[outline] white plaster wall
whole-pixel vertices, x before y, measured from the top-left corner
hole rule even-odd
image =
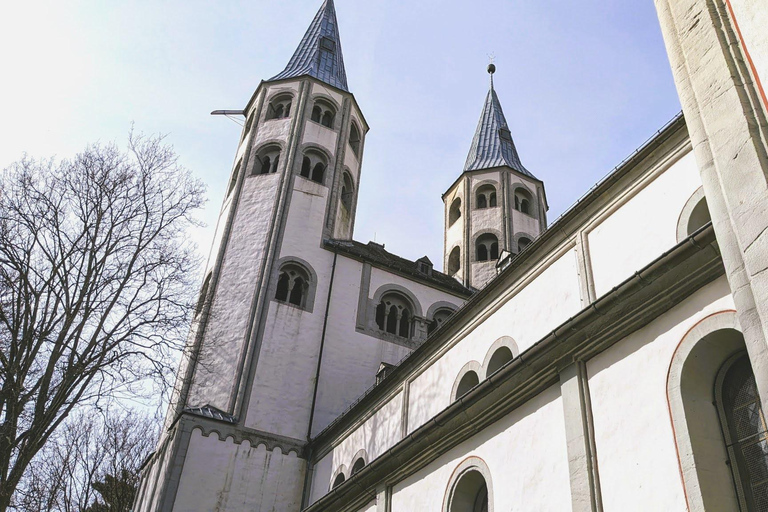
[[[493,490],[493,509],[497,512],[520,511],[547,511],[560,512],[571,509],[568,466],[562,405],[558,386],[553,386],[473,437],[443,455],[423,469],[394,486],[391,512],[440,511],[453,470],[467,457],[474,456],[484,460],[490,471]]]
[[[503,219],[501,203],[497,207],[478,209],[473,207],[471,211],[471,216],[472,234],[474,239],[478,233],[489,231],[493,231],[497,232],[499,237],[500,249],[503,247],[504,242]]]
[[[511,210],[513,234],[525,233],[531,236],[533,241],[539,234],[540,230],[539,220],[531,216],[518,211],[512,206],[512,212]],[[517,247],[513,247],[513,252],[517,252]]]
[[[341,465],[345,465],[349,470],[354,462],[353,459],[360,449],[365,449],[368,456],[367,462],[374,460],[387,450],[396,444],[401,438],[401,416],[403,396],[399,391],[386,405],[377,411],[356,430],[339,444],[333,451],[332,473],[336,471]],[[349,478],[348,472],[345,476]]]
[[[173,439],[169,439],[167,443],[157,445],[162,447],[155,456],[149,466],[142,471],[142,492],[139,500],[135,505],[135,512],[145,512],[156,511],[160,497],[159,491],[163,484],[168,478],[170,459],[170,455]]]
[[[338,92],[330,88],[318,83],[312,83],[311,95],[319,94],[331,97],[340,106],[343,102],[343,96]]]
[[[257,130],[252,147],[252,151],[258,151],[265,142],[277,140],[284,141],[288,140],[293,117],[296,115],[296,106],[298,99],[294,98],[291,110],[291,116],[287,118],[277,119],[273,119],[261,122],[257,128]],[[251,167],[255,159],[251,158]],[[264,111],[268,107],[265,104]]]
[[[692,152],[688,153],[627,201],[588,234],[589,245],[596,295],[601,296],[668,250],[676,244],[676,230],[679,216],[687,200],[701,185],[700,176]]]
[[[318,123],[308,120],[306,123],[303,136],[302,144],[311,143],[319,145],[325,148],[331,153],[335,153],[337,140],[338,136],[337,132]]]
[[[381,363],[397,364],[411,351],[406,347],[370,336],[356,331],[357,313],[362,270],[362,263],[343,256],[338,256],[331,306],[328,315],[328,322],[313,430],[313,435],[318,433],[340,415],[358,398],[375,383],[375,376]],[[413,282],[405,285],[410,289],[414,288]],[[439,296],[446,299],[446,293]]]
[[[581,309],[575,250],[568,250],[540,273],[535,279],[509,299],[497,310],[413,380],[410,386],[408,427],[409,433],[413,431],[450,404],[452,386],[462,367],[468,362],[474,360],[482,363],[491,345],[501,336],[510,336],[516,341],[521,353]]]
[[[332,254],[320,247],[328,188],[296,176],[279,257],[294,256],[308,262],[317,274],[318,281],[314,299],[314,308],[311,313],[291,305],[277,302],[268,297],[269,309],[264,331],[258,353],[253,385],[245,421],[248,427],[297,439],[306,438],[328,290],[332,260]]]
[[[474,288],[481,289],[497,276],[496,265],[497,261],[480,262],[474,262],[470,263],[471,267],[471,284]],[[466,250],[475,251],[475,247],[467,247],[469,248]],[[474,260],[476,255],[472,253],[471,260]]]
[[[713,313],[734,308],[726,278],[722,277],[697,292],[682,303],[588,362],[589,385],[592,403],[596,444],[604,510],[608,512],[616,511],[687,510],[666,396],[668,370],[675,350],[687,331],[700,320]]]
[[[375,499],[362,509],[361,508],[359,512],[376,512],[377,510],[377,500]]]
[[[198,428],[192,432],[173,512],[225,511],[240,512],[246,510],[254,512],[299,511],[304,473],[304,461],[298,458],[294,452],[283,454],[278,447],[271,452],[262,444],[252,448],[248,440],[236,445],[231,437],[221,442],[215,432],[206,438]]]
[[[753,62],[760,80],[764,89],[768,87],[768,32],[766,28],[768,24],[768,11],[763,0],[730,0],[737,23],[747,49]]]
[[[272,219],[279,178],[278,174],[250,176],[245,179],[229,242],[226,250],[202,348],[200,362],[197,366],[188,402],[191,407],[209,404],[226,411],[237,372],[237,366],[246,331],[256,284],[259,280],[260,265],[263,258],[270,224]]]

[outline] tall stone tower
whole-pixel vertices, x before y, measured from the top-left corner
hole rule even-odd
[[[483,288],[496,274],[496,264],[503,250],[515,254],[521,251],[546,228],[546,213],[548,209],[543,182],[538,179],[522,165],[493,83],[495,67],[492,63],[488,69],[491,78],[489,90],[463,172],[443,196],[445,208],[444,267],[446,273],[453,276],[465,285],[475,288]]]
[[[177,390],[168,414],[165,435],[154,458],[156,469],[146,470],[135,510],[264,510],[299,511],[305,478],[304,450],[316,412],[317,390],[331,276],[335,269],[334,254],[323,248],[323,239],[352,239],[364,141],[368,126],[348,87],[333,0],[325,0],[284,71],[259,85],[243,112],[246,120],[219,218],[190,337],[189,350],[179,373]]]

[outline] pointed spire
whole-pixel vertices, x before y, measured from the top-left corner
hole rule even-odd
[[[499,100],[493,85],[493,74],[496,70],[495,65],[489,64],[488,71],[491,77],[489,90],[465,166],[463,171],[470,171],[503,166],[507,166],[523,174],[536,179],[522,164],[518,155]]]
[[[270,80],[277,80],[307,75],[312,76],[332,86],[348,91],[347,79],[344,65],[335,9],[333,0],[325,0],[315,17],[294,54],[285,69]]]

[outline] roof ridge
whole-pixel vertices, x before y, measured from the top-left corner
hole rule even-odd
[[[336,13],[333,0],[325,0],[313,20],[286,67],[282,72],[270,79],[270,81],[309,75],[337,88],[348,91],[347,79],[344,65]]]

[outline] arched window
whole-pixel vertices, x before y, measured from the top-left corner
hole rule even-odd
[[[344,172],[342,181],[341,198],[341,204],[345,207],[348,212],[352,210],[352,203],[354,195],[354,187],[352,179],[348,172]]]
[[[501,346],[494,352],[489,361],[486,371],[486,376],[489,376],[493,374],[515,357],[509,347]]]
[[[357,125],[353,122],[351,125],[349,139],[349,144],[355,155],[359,158],[360,154],[361,135]]]
[[[300,174],[301,176],[321,184],[324,184],[325,173],[327,166],[327,160],[319,151],[308,151],[305,155],[302,161],[302,165]]]
[[[357,473],[361,470],[362,470],[365,465],[365,460],[361,457],[356,460],[352,466],[351,473],[351,475],[355,475]]]
[[[496,207],[496,188],[490,184],[479,186],[476,192],[476,208],[481,209],[491,207]]]
[[[721,370],[717,380],[723,382],[719,387],[720,418],[731,461],[731,467],[736,485],[737,494],[744,511],[759,511],[768,510],[768,431],[749,357],[744,353],[725,364]]]
[[[455,198],[450,207],[449,212],[449,226],[453,225],[461,216],[461,198]]]
[[[443,308],[438,310],[434,313],[433,317],[428,326],[428,334],[430,334],[442,325],[445,320],[451,316],[455,312],[452,310],[447,308]]]
[[[529,238],[525,237],[520,237],[518,240],[518,253],[523,251],[527,246],[531,244],[531,240]]]
[[[345,482],[346,479],[343,473],[339,473],[334,480],[331,488],[334,489]]]
[[[290,113],[292,101],[292,96],[289,94],[280,94],[272,100],[267,108],[267,112],[264,120],[281,119],[286,118],[290,116]]]
[[[706,199],[704,196],[698,202],[691,212],[687,226],[687,235],[690,236],[705,225],[711,222],[711,218]]]
[[[314,122],[320,123],[323,113],[322,109],[319,105],[315,105],[313,108],[311,115],[311,120]]]
[[[470,370],[463,375],[456,389],[456,395],[454,398],[454,400],[461,398],[463,396],[473,388],[479,384],[479,378],[478,374],[474,370]]]
[[[233,192],[237,184],[238,178],[239,178],[240,168],[240,163],[238,163],[232,175],[230,183],[228,190],[227,195],[228,196]]]
[[[243,141],[250,132],[254,122],[255,118],[255,113],[252,112],[248,118],[248,120],[243,131],[243,136],[242,134],[241,142]]]
[[[474,469],[462,474],[451,493],[448,512],[489,512],[489,498],[488,487],[484,477],[478,470]]]
[[[460,247],[456,246],[451,252],[449,256],[448,261],[447,271],[448,275],[453,275],[457,273],[460,269],[461,265],[461,254]]]
[[[382,331],[405,338],[411,338],[411,326],[413,318],[413,309],[409,300],[398,293],[391,292],[384,295],[381,300],[376,309],[376,321],[378,328]]]
[[[499,252],[498,245],[498,240],[496,236],[490,233],[486,233],[477,238],[476,245],[476,261],[480,262],[485,261],[494,261],[498,259]]]
[[[522,213],[529,215],[532,215],[532,209],[533,199],[530,193],[523,188],[519,187],[514,191],[514,208]]]
[[[288,263],[280,269],[275,296],[276,300],[304,308],[306,305],[310,281],[309,275],[303,268],[296,264]]]
[[[329,128],[333,128],[335,118],[336,110],[329,102],[319,99],[314,104],[311,115],[311,120],[324,126]]]
[[[254,175],[261,175],[275,173],[278,167],[280,154],[280,147],[275,145],[262,148],[256,155],[256,161],[252,173]]]
[[[323,115],[321,122],[322,125],[332,129],[333,126],[334,116],[332,112],[330,111],[326,111]]]

